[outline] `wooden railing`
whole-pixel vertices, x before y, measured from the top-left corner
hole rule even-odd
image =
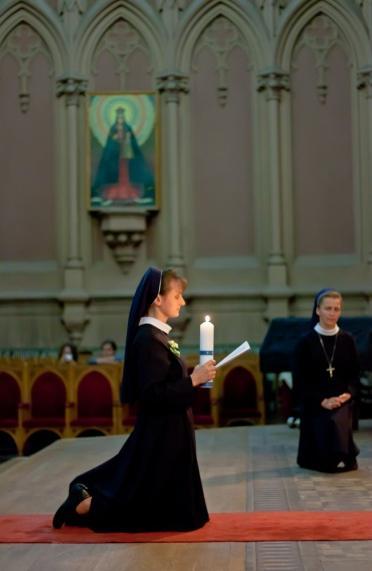
[[[0,451],[3,442],[10,439],[18,453],[24,453],[31,438],[41,431],[49,431],[53,439],[74,437],[92,433],[109,435],[129,432],[135,420],[135,408],[121,405],[119,396],[122,371],[122,364],[90,365],[79,363],[60,364],[54,359],[24,359],[0,358]],[[212,389],[198,388],[193,408],[195,426],[199,428],[223,426],[235,424],[265,424],[265,412],[262,377],[257,354],[247,353],[219,370]],[[197,355],[187,356],[187,363],[191,371],[198,361]],[[234,382],[239,392],[239,402],[234,404]]]

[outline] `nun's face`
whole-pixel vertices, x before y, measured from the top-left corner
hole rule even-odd
[[[185,301],[183,297],[183,291],[182,284],[177,280],[170,280],[170,286],[166,293],[162,295],[159,295],[156,301],[156,306],[159,319],[163,321],[167,321],[168,319],[177,317],[179,315],[181,308],[185,305]]]
[[[316,312],[319,317],[319,322],[320,326],[326,329],[333,329],[336,325],[341,313],[341,299],[337,298],[328,297],[324,297],[316,311]]]

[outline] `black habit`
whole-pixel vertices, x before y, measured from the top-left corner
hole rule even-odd
[[[67,523],[87,526],[98,531],[118,530],[123,531],[190,530],[202,527],[209,519],[203,492],[196,455],[195,439],[190,407],[193,397],[193,386],[183,361],[170,350],[167,334],[150,324],[145,324],[138,327],[132,347],[133,378],[139,393],[137,422],[134,429],[117,455],[103,464],[79,476],[71,483],[80,482],[87,486],[92,497],[91,509],[87,515],[77,516]]]
[[[355,466],[355,459],[359,451],[353,440],[352,429],[353,400],[356,394],[358,384],[359,372],[357,353],[353,338],[347,333],[341,330],[335,335],[320,335],[313,329],[299,341],[295,353],[293,374],[295,390],[299,400],[301,423],[297,462],[301,467],[328,472],[336,471],[340,461],[345,464],[346,468]],[[326,409],[320,405],[323,399],[341,395],[343,393],[350,393],[352,398],[338,408],[331,410]],[[334,357],[332,365],[334,369],[332,377],[327,369],[334,350]],[[319,336],[323,341],[323,350]],[[324,355],[325,350],[328,357]]]

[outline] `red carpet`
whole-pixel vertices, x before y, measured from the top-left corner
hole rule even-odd
[[[191,532],[122,533],[96,533],[84,528],[66,527],[55,531],[51,526],[51,515],[0,515],[0,543],[66,543],[75,544],[94,543],[180,543],[215,542],[294,541],[327,541],[372,540],[372,512],[256,512],[254,513],[223,513],[211,514],[211,521],[201,529]]]

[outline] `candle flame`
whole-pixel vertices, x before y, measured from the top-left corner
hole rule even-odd
[[[205,316],[205,321],[208,322],[210,322],[210,316],[208,315]]]

